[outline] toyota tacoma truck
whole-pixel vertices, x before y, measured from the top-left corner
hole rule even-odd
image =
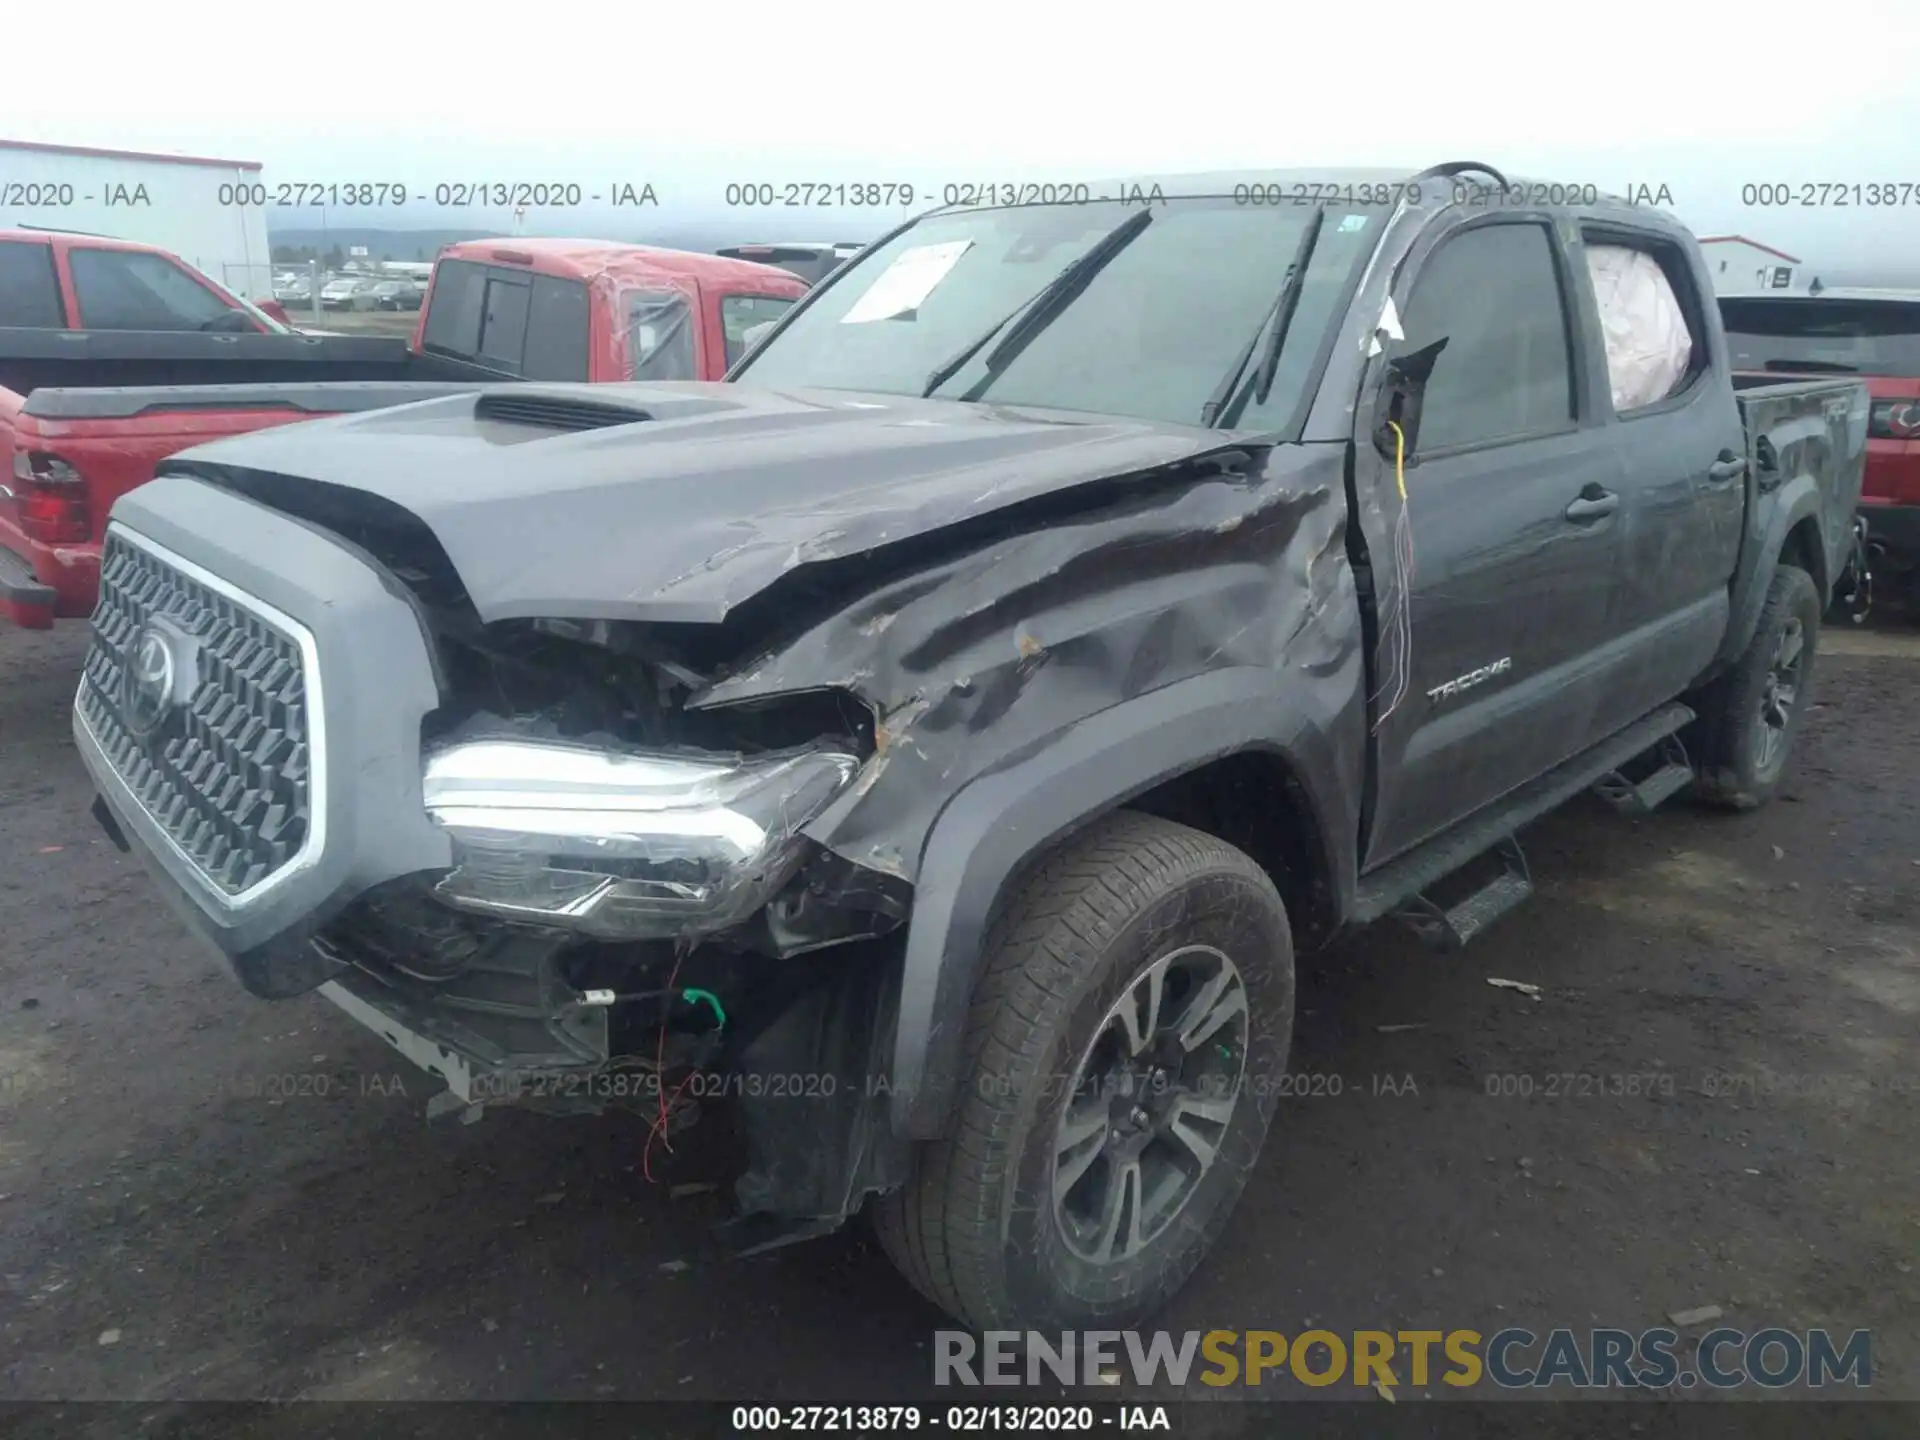
[[[1274,1119],[1293,1031],[1296,958],[1344,928],[1397,916],[1436,947],[1457,948],[1530,892],[1521,828],[1585,790],[1637,811],[1684,791],[1738,809],[1775,793],[1809,704],[1822,612],[1860,489],[1869,398],[1854,380],[1735,387],[1701,252],[1676,220],[1625,200],[1542,207],[1535,189],[1459,163],[1418,173],[1169,178],[1084,204],[937,210],[904,223],[810,291],[722,382],[502,388],[229,439],[180,454],[115,506],[73,727],[103,822],[256,997],[320,995],[447,1084],[434,1109],[637,1110],[652,1146],[722,1106],[745,1144],[729,1241],[742,1254],[835,1228],[863,1210],[910,1281],[968,1325],[1050,1330],[1131,1324],[1168,1299],[1220,1237]]]
[[[464,241],[442,251],[413,337],[297,334],[228,306],[237,303],[174,258],[147,247],[90,238],[0,233],[0,453],[11,472],[0,476],[0,616],[32,629],[91,613],[96,599],[102,530],[115,499],[151,478],[159,460],[207,440],[342,413],[362,412],[509,380],[590,381],[717,379],[745,352],[747,335],[805,292],[807,283],[779,268],[708,255],[592,240],[521,239]]]

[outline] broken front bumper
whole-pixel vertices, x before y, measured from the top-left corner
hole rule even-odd
[[[429,983],[359,962],[330,935],[315,939],[315,945],[344,968],[317,992],[425,1072],[445,1080],[451,1094],[466,1104],[548,1101],[548,1108],[587,1110],[601,1108],[594,1082],[609,1062],[609,994],[577,991],[559,972],[556,944],[539,936],[510,934],[449,979]]]

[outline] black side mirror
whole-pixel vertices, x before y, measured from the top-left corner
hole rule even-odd
[[[1416,447],[1425,385],[1440,354],[1449,342],[1443,337],[1423,348],[1388,359],[1386,376],[1376,398],[1373,427],[1373,441],[1383,457],[1392,459],[1403,441],[1405,453],[1410,459]],[[1396,438],[1394,426],[1401,434]]]

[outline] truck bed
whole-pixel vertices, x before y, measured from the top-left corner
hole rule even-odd
[[[1804,474],[1820,491],[1822,528],[1828,546],[1826,575],[1830,584],[1843,570],[1851,539],[1851,521],[1860,497],[1865,465],[1869,396],[1865,383],[1855,379],[1772,381],[1758,375],[1733,376],[1747,447],[1750,504]]]
[[[66,331],[0,327],[0,386],[23,396],[44,388],[156,386],[190,386],[231,383],[327,383],[341,381],[443,381],[502,378],[495,374],[445,357],[412,354],[401,337],[118,331]]]
[[[0,497],[0,547],[11,554],[0,584],[0,617],[34,628],[92,612],[99,561],[98,529],[120,495],[150,479],[159,460],[205,441],[323,416],[385,408],[478,389],[504,378],[490,370],[444,356],[414,354],[404,340],[387,337],[0,329],[0,447],[13,480]],[[64,527],[50,532],[43,517],[50,507]],[[78,478],[52,489],[59,467]],[[49,482],[35,484],[34,468],[55,471]]]

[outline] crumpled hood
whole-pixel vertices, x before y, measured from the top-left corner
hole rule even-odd
[[[719,622],[734,608],[797,567],[862,554],[1048,493],[1236,446],[1214,430],[1147,422],[824,390],[767,391],[713,381],[638,385],[515,385],[378,411],[259,431],[184,451],[164,467],[221,478],[232,471],[257,472],[246,491],[272,504],[272,487],[258,471],[381,496],[417,516],[439,539],[483,621],[545,616],[668,622]],[[501,400],[632,411],[635,421],[569,432],[487,416]]]

